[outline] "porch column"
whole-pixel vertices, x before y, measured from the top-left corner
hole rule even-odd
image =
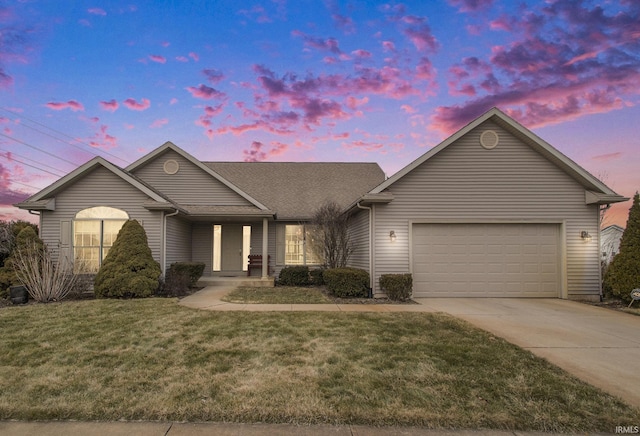
[[[263,218],[262,243],[262,279],[269,277],[268,268],[268,218]]]

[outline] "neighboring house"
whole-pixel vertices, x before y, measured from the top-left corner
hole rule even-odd
[[[615,225],[611,225],[601,230],[601,241],[600,243],[603,262],[608,265],[613,259],[615,255],[619,253],[621,237],[624,231],[622,227]]]
[[[202,162],[171,143],[167,143],[122,170],[99,156],[16,206],[40,213],[41,237],[59,259],[74,259],[77,268],[96,271],[125,219],[135,218],[145,226],[152,252],[164,270],[175,261],[204,261],[207,275],[246,275],[248,254],[259,254],[270,259],[270,266],[276,276],[285,265],[317,264],[306,237],[306,227],[314,211],[328,200],[335,200],[350,216],[350,232],[356,248],[349,265],[370,271],[373,290],[379,296],[379,276],[391,273],[413,273],[415,297],[550,297],[597,300],[600,294],[599,208],[605,205],[626,200],[540,138],[497,109],[491,109],[387,180],[377,163],[288,163]],[[266,280],[271,273],[263,261],[262,275]]]

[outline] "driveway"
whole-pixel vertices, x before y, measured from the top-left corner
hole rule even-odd
[[[619,397],[629,404],[640,408],[640,317],[590,305],[571,301],[555,299],[498,299],[494,298],[478,299],[438,299],[416,299],[420,304],[432,310],[449,313],[544,358],[583,380],[609,393]]]

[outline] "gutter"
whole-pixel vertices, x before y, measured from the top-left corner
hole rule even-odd
[[[369,216],[369,267],[370,281],[371,297],[373,297],[374,282],[375,270],[374,272],[373,251],[373,218],[372,207],[362,206],[359,200],[356,204],[357,208],[364,210],[368,210]]]

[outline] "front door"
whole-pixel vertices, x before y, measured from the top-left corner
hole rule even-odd
[[[230,224],[215,224],[213,231],[213,272],[224,272],[237,274],[242,271],[246,271],[248,257],[250,250],[251,227],[246,225]]]
[[[222,253],[221,262],[222,271],[242,271],[243,261],[243,225],[228,225],[226,224],[222,226],[221,249]]]

